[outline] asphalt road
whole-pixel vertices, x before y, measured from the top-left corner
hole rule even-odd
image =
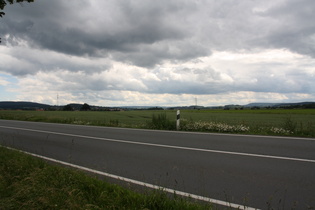
[[[0,145],[10,147],[95,170],[117,176],[178,191],[213,199],[215,201],[228,201],[229,203],[261,209],[306,209],[310,207],[315,207],[315,139],[278,137],[215,134],[159,131],[116,128],[85,126],[0,120]]]

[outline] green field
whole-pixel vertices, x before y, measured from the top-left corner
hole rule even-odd
[[[250,134],[275,135],[287,135],[294,136],[315,137],[315,109],[262,109],[260,110],[181,110],[181,130],[195,131],[241,133]],[[167,129],[171,130],[175,129],[176,114],[176,110],[137,110],[133,111],[78,111],[13,111],[0,111],[0,119],[20,120],[29,121],[47,122],[76,124],[106,126],[114,126],[136,128],[152,128]],[[162,116],[171,124],[165,127],[159,127],[152,125],[152,120],[153,116]],[[243,126],[244,129],[237,128]],[[229,128],[223,129],[224,126]]]

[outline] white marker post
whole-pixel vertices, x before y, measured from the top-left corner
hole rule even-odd
[[[180,110],[177,110],[177,115],[176,128],[178,131],[180,128]]]

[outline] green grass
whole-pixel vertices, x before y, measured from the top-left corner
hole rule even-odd
[[[0,209],[96,209],[211,209],[210,204],[201,204],[175,196],[171,197],[162,191],[154,191],[143,193],[135,192],[93,177],[79,171],[72,169],[50,164],[42,160],[20,152],[11,150],[0,146]]]
[[[239,125],[243,125],[251,128],[245,134],[278,135],[303,136],[306,137],[315,137],[315,109],[262,109],[260,110],[181,110],[181,115],[182,123],[187,123],[206,122],[221,123],[234,126]],[[111,111],[101,112],[95,111],[83,112],[76,111],[72,112],[58,111],[0,111],[0,119],[6,119],[32,121],[77,124],[104,126],[114,126],[136,128],[171,129],[175,129],[176,110],[140,110],[138,111]],[[221,132],[214,130],[193,130],[189,129],[187,130],[196,131]],[[165,121],[160,123],[155,119],[160,119]],[[152,125],[154,120],[157,125]],[[182,126],[183,130],[186,127]],[[161,126],[162,123],[165,127]]]

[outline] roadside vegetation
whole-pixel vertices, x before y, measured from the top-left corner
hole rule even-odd
[[[207,132],[234,133],[264,135],[279,135],[290,136],[315,137],[315,109],[262,109],[258,110],[181,110],[181,123],[180,130],[185,131]],[[176,110],[144,110],[122,111],[6,111],[2,110],[0,113],[0,119],[18,120],[29,121],[58,123],[62,123],[84,125],[106,126],[151,129],[176,130]]]
[[[43,160],[20,152],[11,150],[0,146],[0,209],[95,209],[213,209],[209,204],[201,204],[189,199],[184,199],[175,195],[170,196],[161,190],[140,193],[107,182],[91,176],[77,170],[62,167],[57,165],[49,164]]]

